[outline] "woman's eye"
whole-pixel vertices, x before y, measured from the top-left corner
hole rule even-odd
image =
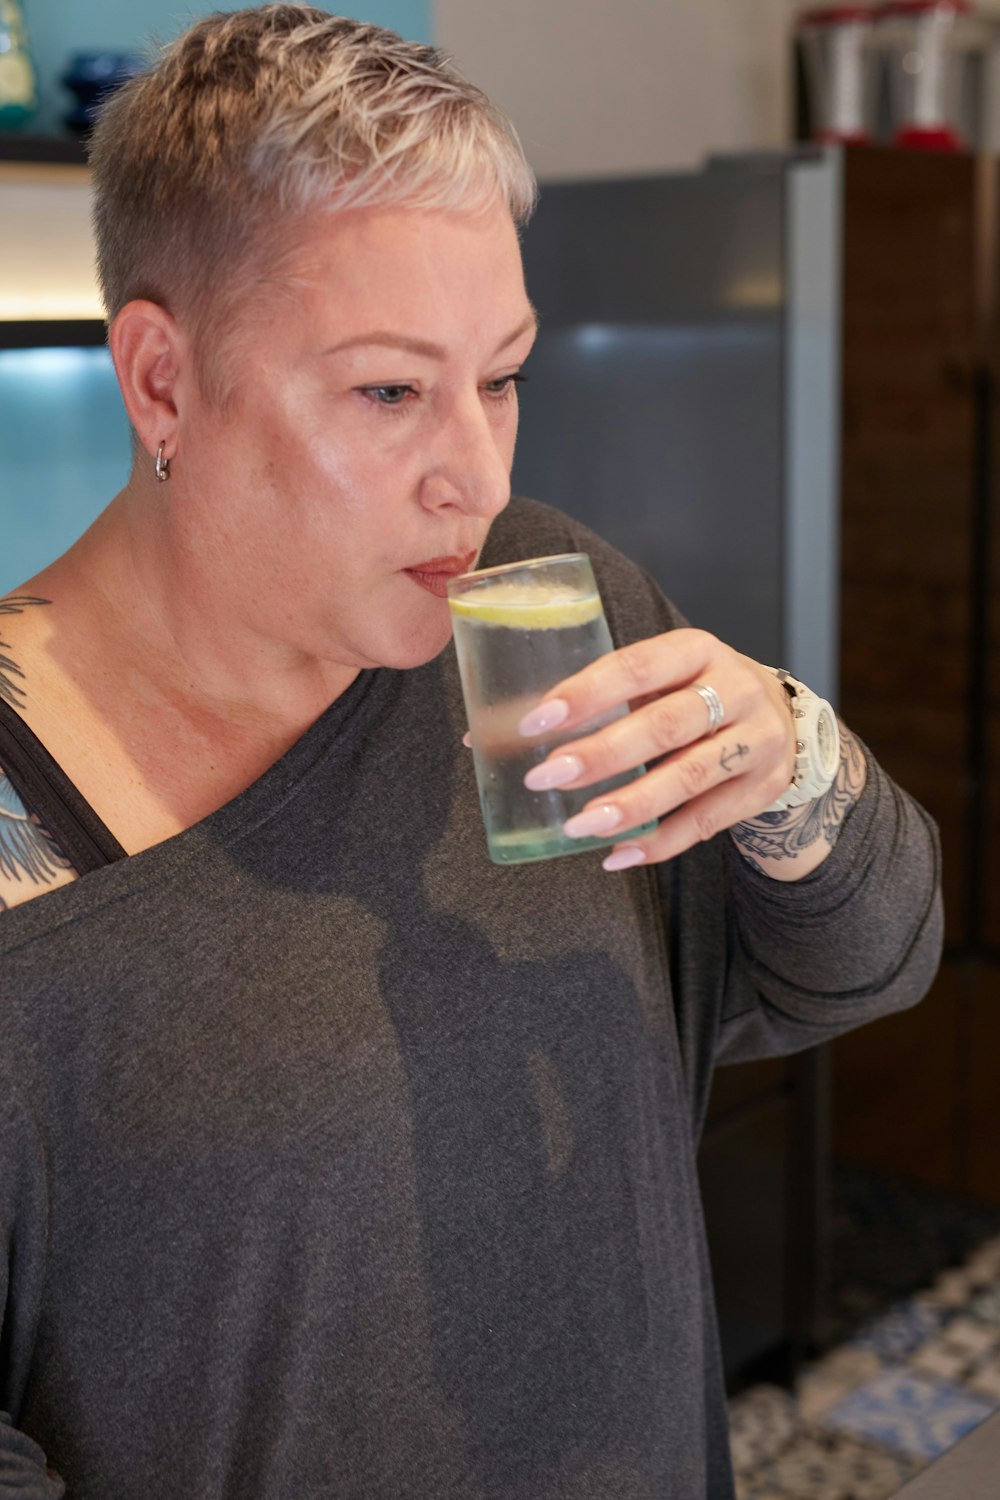
[[[513,373],[486,383],[484,388],[489,395],[502,397],[513,393],[515,383],[523,383],[528,379],[525,375],[518,373]]]
[[[382,385],[362,388],[363,394],[379,404],[387,406],[397,406],[402,404],[409,395],[415,394],[413,386],[399,384],[401,385]]]

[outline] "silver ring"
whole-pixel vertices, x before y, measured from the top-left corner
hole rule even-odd
[[[703,737],[708,737],[714,734],[723,723],[725,715],[724,707],[721,699],[713,687],[709,685],[700,683],[691,685],[690,690],[698,694],[703,700],[708,710],[709,716],[709,722]]]

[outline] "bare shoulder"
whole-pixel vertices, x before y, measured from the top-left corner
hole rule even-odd
[[[77,872],[41,819],[25,802],[0,765],[0,912],[77,879]]]
[[[0,762],[0,913],[77,878],[77,872],[35,810],[27,804]],[[27,685],[24,667],[24,645],[22,625],[28,623],[33,615],[42,611],[49,601],[40,595],[25,590],[0,598],[0,697],[17,712],[26,701]]]

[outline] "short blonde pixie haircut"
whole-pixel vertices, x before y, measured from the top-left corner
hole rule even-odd
[[[210,16],[190,27],[151,67],[114,94],[102,110],[90,143],[98,272],[109,322],[132,298],[150,299],[191,323],[206,375],[243,294],[279,264],[297,219],[310,213],[372,207],[477,211],[501,198],[520,227],[535,206],[536,184],[513,127],[504,114],[438,51],[377,26],[331,15],[310,5],[278,3]]]

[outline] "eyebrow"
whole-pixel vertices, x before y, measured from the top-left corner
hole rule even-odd
[[[440,360],[446,358],[447,350],[439,344],[386,330],[376,330],[355,336],[324,350],[324,355],[333,355],[358,347],[366,346],[383,347],[401,350],[418,356]],[[529,314],[497,347],[496,354],[501,353],[526,333],[538,328],[538,316],[533,307]]]

